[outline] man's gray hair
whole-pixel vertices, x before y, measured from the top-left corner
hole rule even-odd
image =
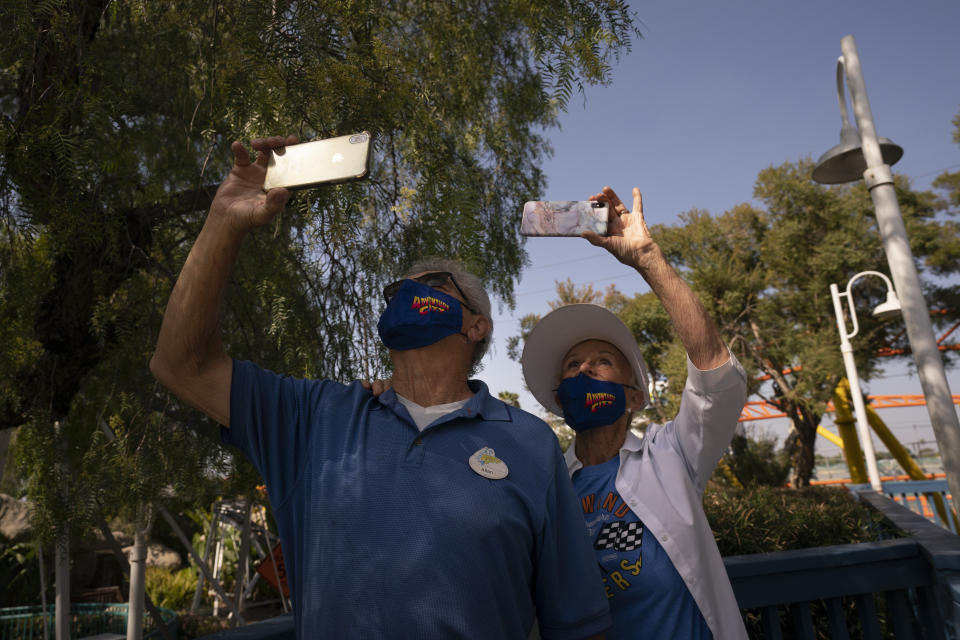
[[[490,329],[486,337],[475,346],[470,374],[474,374],[480,369],[479,364],[486,353],[492,340],[493,322],[491,311],[491,302],[480,278],[470,272],[459,262],[453,259],[436,257],[430,257],[419,260],[405,270],[404,277],[432,271],[443,271],[451,273],[466,299],[466,304],[488,319]]]

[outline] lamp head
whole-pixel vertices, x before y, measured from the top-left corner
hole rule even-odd
[[[841,142],[824,153],[818,160],[812,174],[813,180],[821,184],[837,184],[853,182],[862,179],[863,175],[867,168],[865,158],[862,151],[860,136],[856,128],[845,122],[841,132]],[[903,155],[903,148],[884,137],[878,139],[884,163],[892,167]]]
[[[901,313],[901,304],[895,292],[891,290],[887,292],[887,298],[885,302],[875,307],[872,313],[873,316],[879,319],[886,319],[894,317]]]

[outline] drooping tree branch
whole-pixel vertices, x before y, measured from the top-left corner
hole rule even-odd
[[[118,235],[115,247],[94,246],[80,239],[59,251],[53,258],[53,285],[40,299],[34,321],[35,336],[43,347],[42,357],[29,367],[17,372],[16,402],[0,407],[0,430],[17,427],[27,422],[35,409],[45,410],[48,419],[59,420],[67,415],[72,400],[84,376],[102,360],[116,341],[116,334],[108,330],[95,333],[91,324],[92,313],[99,299],[108,298],[137,270],[145,266],[153,238],[153,229],[164,220],[209,209],[216,187],[211,185],[176,193],[164,201],[132,208],[116,213],[125,223],[125,233]]]

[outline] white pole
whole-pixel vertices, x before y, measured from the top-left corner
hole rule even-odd
[[[847,332],[843,314],[839,291],[836,284],[831,284],[830,288],[837,324],[841,339],[841,350],[847,377],[850,384],[851,391],[857,423],[857,428],[864,453],[869,480],[872,488],[878,492],[882,491],[875,453],[871,436],[852,348]]]
[[[56,583],[55,606],[55,640],[70,640],[70,568],[69,539],[67,534],[62,533],[56,542],[55,577]]]
[[[855,116],[861,135],[861,142],[867,168],[864,178],[871,195],[885,252],[897,293],[900,299],[908,337],[950,491],[955,496],[960,495],[960,422],[952,403],[951,391],[944,370],[929,315],[897,200],[890,167],[883,162],[867,94],[854,38],[848,34],[841,43],[848,84]]]
[[[213,575],[213,579],[219,581],[221,577],[221,572],[223,556],[224,544],[222,536],[218,536],[217,543],[214,554]],[[220,602],[218,599],[214,599],[213,606],[213,616],[215,617],[219,616],[219,610]]]
[[[248,567],[249,563],[249,545],[251,533],[251,523],[253,502],[253,498],[248,498],[244,509],[245,517],[241,535],[241,542],[238,554],[238,559],[236,569],[235,606],[237,611],[244,612],[244,601],[243,597],[245,582],[247,578]],[[236,627],[238,622],[235,618],[231,620],[231,627]]]
[[[145,533],[141,518],[138,518],[135,529],[134,543],[130,559],[130,577],[128,601],[127,626],[127,640],[142,640],[144,607],[145,571],[146,549]]]

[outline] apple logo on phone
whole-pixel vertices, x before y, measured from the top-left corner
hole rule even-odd
[[[333,163],[337,163],[343,161],[344,157],[343,154],[338,152],[333,155],[332,160]]]

